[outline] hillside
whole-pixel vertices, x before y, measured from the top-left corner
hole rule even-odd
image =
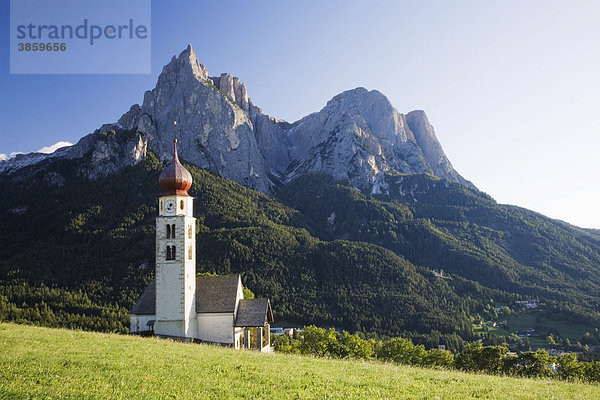
[[[461,373],[452,371],[424,369],[372,362],[322,359],[277,354],[273,355],[249,351],[237,351],[226,348],[110,334],[91,333],[7,324],[3,323],[0,327],[0,398],[20,399],[29,398],[84,398],[88,399],[205,398],[297,398],[316,399],[325,397],[335,399],[356,398],[360,399],[383,398],[407,399],[421,398],[468,399],[474,398],[519,399],[559,398],[564,399],[590,399],[600,397],[600,388],[596,385],[545,380],[522,379]]]
[[[0,319],[90,330],[127,332],[129,310],[154,274],[154,224],[159,172],[171,155],[173,139],[178,138],[180,153],[194,177],[192,193],[196,198],[198,272],[241,273],[246,285],[258,295],[272,299],[276,320],[291,324],[312,324],[375,336],[404,336],[432,348],[442,344],[452,350],[462,349],[463,341],[481,339],[487,344],[507,344],[514,350],[545,344],[551,335],[557,347],[579,350],[600,344],[600,235],[597,230],[581,229],[521,208],[498,204],[457,172],[445,154],[424,111],[399,112],[381,92],[358,87],[336,95],[320,110],[291,123],[266,115],[250,99],[244,82],[228,73],[211,77],[190,46],[165,65],[154,88],[118,120],[51,154],[22,154],[0,162],[0,190],[4,204],[0,211]],[[529,299],[537,306],[532,311],[521,303]]]
[[[492,198],[476,189],[449,182],[427,174],[413,175],[387,174],[378,194],[367,196],[324,175],[305,176],[280,190],[278,196],[285,204],[298,210],[311,220],[318,237],[328,240],[340,238],[373,243],[388,248],[415,264],[443,270],[478,282],[487,287],[544,300],[555,315],[570,316],[595,324],[599,322],[600,300],[597,295],[600,291],[600,237],[592,230],[581,229],[522,208],[497,204]]]
[[[299,323],[312,323],[392,335],[407,331],[429,332],[432,328],[445,333],[460,332],[469,336],[471,326],[467,315],[484,307],[488,300],[460,298],[445,281],[437,281],[407,261],[376,245],[346,241],[322,241],[311,234],[313,223],[296,210],[285,206],[270,197],[188,165],[194,179],[195,213],[198,218],[198,272],[242,273],[246,285],[258,295],[271,297],[276,318]],[[140,164],[93,182],[76,175],[76,161],[64,161],[53,164],[23,186],[17,187],[9,181],[0,181],[8,205],[1,216],[5,229],[2,238],[6,240],[0,263],[0,319],[25,320],[48,325],[123,332],[127,330],[127,312],[154,273],[154,230],[155,204],[159,189],[156,181],[163,166],[152,156]],[[63,186],[45,183],[48,176],[59,172],[67,177]]]
[[[596,272],[600,251],[597,235],[517,208],[497,205],[490,197],[460,184],[450,184],[427,175],[388,176],[387,194],[369,196],[322,175],[309,175],[280,188],[276,199],[187,164],[195,182],[190,192],[196,199],[198,272],[242,273],[245,284],[258,295],[271,298],[277,321],[333,327],[375,335],[406,336],[431,348],[443,343],[451,350],[461,349],[463,339],[472,340],[481,336],[473,330],[472,320],[478,316],[488,320],[502,317],[494,307],[507,305],[514,309],[516,300],[536,296],[543,306],[540,316],[584,323],[581,333],[590,332],[590,337],[570,336],[571,341],[592,345],[597,343],[598,301],[593,294],[598,282]],[[129,310],[154,273],[154,223],[159,174],[163,166],[150,152],[144,161],[93,181],[81,175],[81,161],[60,159],[32,172],[26,181],[4,176],[0,180],[5,205],[0,213],[4,229],[0,234],[4,244],[0,252],[0,320],[27,321],[48,326],[127,332]],[[444,278],[435,277],[433,269],[447,271]],[[568,334],[558,331],[550,332],[558,338]],[[486,342],[495,343],[495,339],[482,335]]]

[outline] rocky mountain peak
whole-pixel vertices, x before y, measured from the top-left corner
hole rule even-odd
[[[334,112],[362,113],[374,108],[387,109],[389,112],[393,107],[385,95],[375,89],[370,91],[363,87],[357,87],[357,88],[345,91],[335,96],[327,102],[325,108]]]
[[[346,91],[336,96],[329,101],[323,111],[331,113],[345,113],[354,116],[360,116],[364,119],[372,134],[379,138],[384,138],[390,140],[396,140],[398,134],[400,141],[413,140],[412,134],[405,129],[405,125],[404,116],[399,113],[392,105],[388,98],[380,92],[376,90],[368,90],[362,87]]]
[[[407,174],[422,173],[431,173],[443,178],[469,185],[452,167],[444,154],[424,113],[416,112],[410,115],[414,128],[407,122],[407,116],[398,112],[381,92],[358,87],[344,92],[332,98],[322,110],[301,119],[288,128],[263,123],[255,127],[263,141],[269,143],[269,149],[285,147],[289,149],[285,157],[269,157],[266,161],[267,169],[272,176],[283,177],[285,182],[306,173],[321,172],[328,173],[337,179],[350,181],[353,186],[365,190],[378,192],[382,187],[382,178],[386,172],[399,172]],[[266,125],[268,134],[264,134]]]
[[[424,112],[414,111],[406,115],[399,113],[381,92],[360,87],[340,93],[331,99],[321,111],[311,114],[292,124],[262,113],[261,109],[253,105],[245,84],[238,78],[229,73],[210,76],[205,66],[200,63],[190,44],[178,56],[174,56],[162,70],[155,87],[145,93],[142,104],[134,104],[114,125],[118,136],[122,132],[139,133],[141,137],[128,139],[127,143],[117,140],[109,146],[97,135],[84,138],[68,152],[69,156],[78,155],[85,157],[90,148],[94,146],[96,163],[91,177],[100,175],[103,168],[109,172],[120,166],[137,162],[149,149],[164,160],[171,160],[173,139],[179,139],[179,156],[184,160],[260,191],[269,192],[276,183],[289,181],[305,173],[318,172],[327,173],[338,179],[347,180],[355,187],[369,191],[379,191],[384,173],[395,172],[410,174],[427,172],[452,181],[471,185],[455,171],[444,153]],[[19,169],[15,162],[0,161],[0,172]],[[126,158],[122,162],[107,164],[114,156]],[[27,157],[29,165],[46,156]]]
[[[182,158],[198,166],[210,169],[224,176],[257,190],[269,191],[270,182],[265,172],[262,158],[257,145],[250,116],[259,111],[251,104],[244,84],[230,74],[223,74],[218,78],[211,78],[203,65],[199,63],[191,46],[175,57],[162,70],[155,88],[146,92],[142,106],[134,105],[118,122],[127,129],[136,129],[148,134],[148,147],[166,161],[172,156],[171,144],[176,137],[180,142],[179,153]]]
[[[208,78],[208,72],[206,68],[203,64],[200,64],[194,51],[191,45],[188,45],[186,49],[181,52],[177,57],[173,56],[170,62],[164,66],[161,73],[158,78],[157,87],[165,88],[170,86],[179,84],[187,81],[190,79],[195,79],[201,81],[206,81]]]

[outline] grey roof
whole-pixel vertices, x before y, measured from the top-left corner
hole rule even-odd
[[[240,279],[240,274],[231,275],[196,277],[196,313],[234,313],[238,286]],[[251,327],[264,326],[265,322],[273,322],[273,318],[269,299],[241,299],[239,303],[237,313],[236,326],[244,326]],[[156,287],[154,279],[148,285],[132,309],[130,313],[137,315],[154,315],[156,311]]]
[[[238,283],[241,282],[239,274],[230,274],[232,275],[212,276],[198,277],[196,281],[196,313],[235,313],[236,299],[238,287]]]
[[[242,327],[263,327],[267,322],[269,323],[273,322],[273,318],[270,303],[268,299],[260,298],[254,299],[240,299],[235,326]]]
[[[153,279],[148,285],[130,312],[131,314],[142,315],[152,315],[156,313],[155,310],[156,305],[155,304],[156,293],[155,292],[155,282]]]

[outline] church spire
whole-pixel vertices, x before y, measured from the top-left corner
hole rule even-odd
[[[192,177],[188,170],[179,162],[177,151],[177,139],[174,139],[174,143],[173,160],[163,171],[160,175],[159,179],[159,183],[163,191],[163,195],[188,195],[188,191],[192,185]]]

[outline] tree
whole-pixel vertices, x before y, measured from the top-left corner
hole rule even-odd
[[[459,369],[466,371],[472,371],[472,372],[480,370],[479,365],[479,360],[483,345],[479,342],[474,342],[467,345],[465,349],[458,355],[456,357],[455,362],[455,366]]]
[[[288,353],[295,354],[300,354],[300,341],[285,334],[281,335],[272,335],[271,342],[276,352]]]
[[[498,373],[502,370],[504,357],[508,354],[508,349],[504,346],[486,346],[481,349],[480,357],[478,361],[478,365],[481,370],[490,373]]]
[[[483,347],[481,343],[476,342],[470,344],[456,357],[455,364],[457,368],[467,371],[484,371],[490,373],[499,373],[503,367],[503,361],[509,350],[504,346],[489,346]]]
[[[593,362],[585,363],[584,374],[585,379],[592,382],[600,382],[600,362],[596,361]]]
[[[535,352],[523,352],[518,357],[518,362],[512,367],[511,373],[525,377],[552,377],[554,374],[551,368],[553,361],[552,357],[544,350],[538,350]]]
[[[427,351],[423,363],[424,366],[435,366],[447,368],[452,368],[454,365],[454,355],[450,351],[438,349],[432,349]]]
[[[326,330],[312,325],[304,328],[302,336],[301,343],[299,349],[302,354],[311,354],[317,356],[322,356],[326,355],[327,351],[327,342],[325,338]]]
[[[585,368],[584,364],[577,361],[576,355],[571,353],[556,357],[556,372],[559,377],[563,379],[579,379],[583,378],[584,374]]]
[[[361,338],[357,334],[352,335],[345,331],[343,331],[341,335],[338,335],[337,342],[336,356],[343,358],[349,358],[370,359],[373,354],[373,348],[374,340],[368,341]]]
[[[378,356],[378,358],[384,361],[392,361],[396,363],[410,365],[422,365],[426,352],[422,345],[416,346],[408,339],[397,337],[384,342],[381,348],[381,352]]]

